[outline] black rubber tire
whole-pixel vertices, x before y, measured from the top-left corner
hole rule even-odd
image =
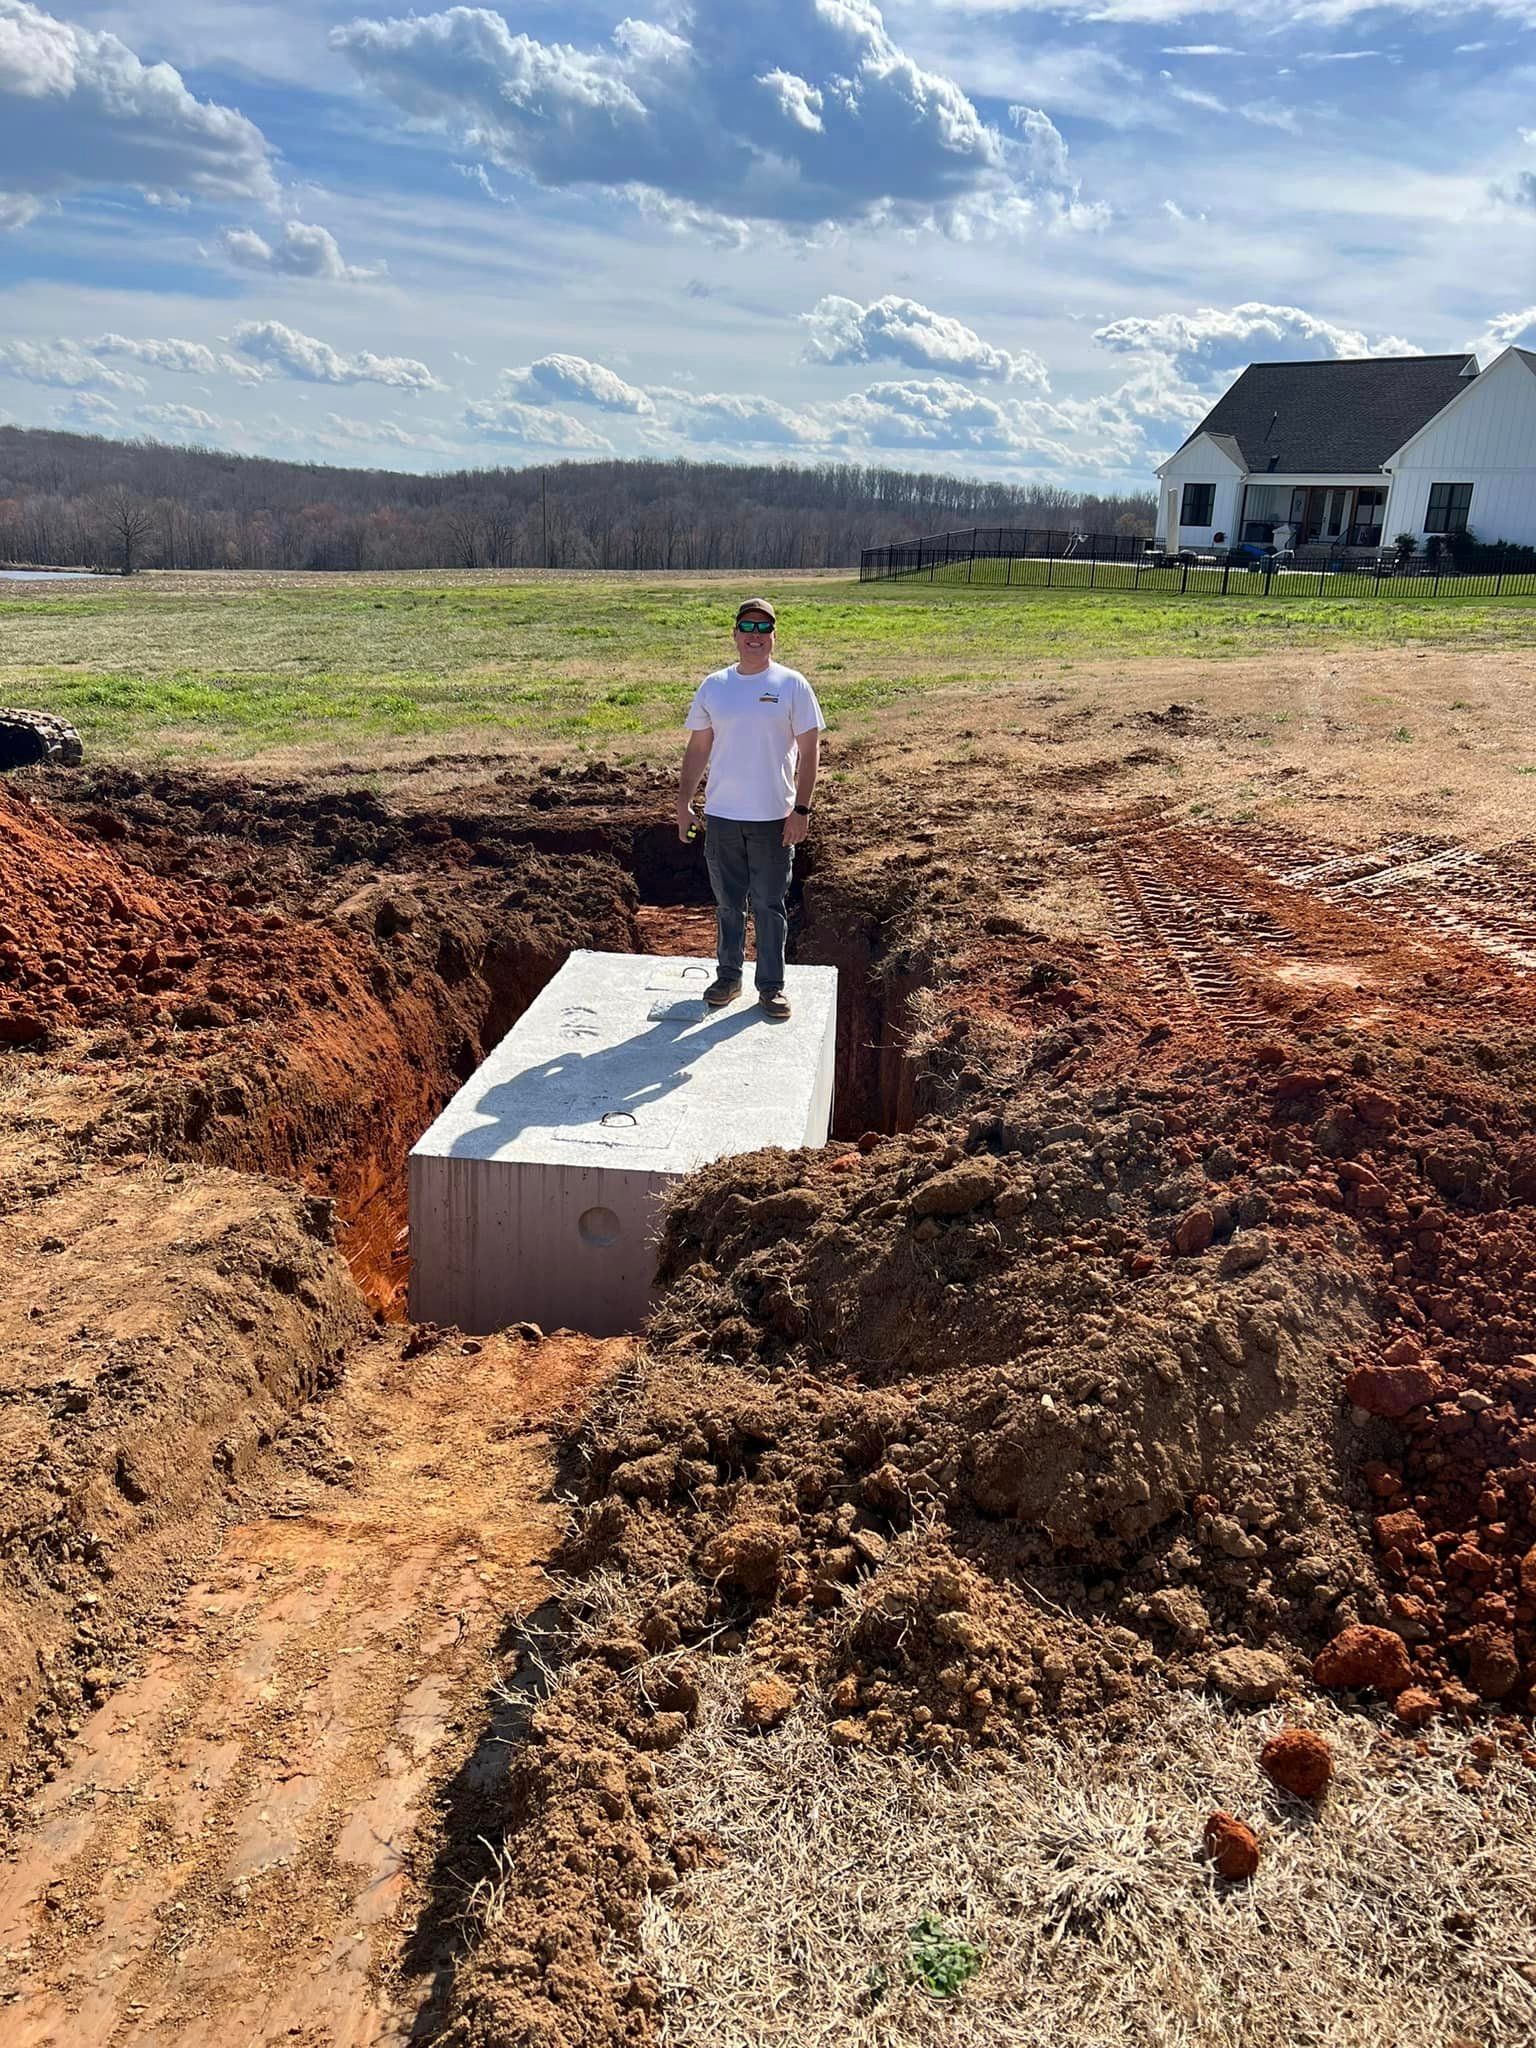
[[[22,767],[38,765],[77,766],[83,758],[83,745],[78,730],[53,715],[12,708],[0,708],[0,772]]]

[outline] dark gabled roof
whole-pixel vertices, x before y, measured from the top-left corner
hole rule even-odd
[[[1335,474],[1376,470],[1464,388],[1464,372],[1474,359],[1463,353],[1454,355],[1257,363],[1248,367],[1187,440],[1206,432],[1230,437],[1240,448],[1248,474]]]

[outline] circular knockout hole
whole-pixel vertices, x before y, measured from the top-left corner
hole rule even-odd
[[[598,1248],[610,1246],[617,1241],[621,1234],[620,1222],[615,1212],[605,1207],[594,1207],[583,1213],[579,1219],[578,1228],[583,1242]]]

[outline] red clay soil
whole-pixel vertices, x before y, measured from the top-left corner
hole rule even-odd
[[[317,925],[306,926],[277,912],[255,915],[235,898],[256,899],[256,890],[204,882],[195,887],[125,864],[108,844],[76,833],[37,802],[0,792],[0,1043],[36,1045],[67,1030],[113,1024],[183,1031],[221,1029],[243,1020],[283,1017],[304,1009],[347,1011],[367,995],[366,965],[346,939]]]
[[[1398,1699],[1400,1718],[1528,1709],[1536,1670],[1536,957],[1528,945],[1524,854],[1471,859],[1452,847],[1323,848],[1263,834],[1161,831],[1156,813],[1064,819],[1058,788],[1046,838],[1102,895],[1111,935],[1096,945],[1045,940],[1028,923],[979,873],[917,889],[919,852],[852,883],[830,839],[806,883],[800,948],[844,969],[839,1089],[890,1131],[931,1109],[924,1128],[812,1153],[761,1153],[695,1175],[667,1219],[661,1299],[643,1372],[600,1401],[577,1438],[580,1504],[560,1560],[578,1578],[605,1573],[585,1648],[535,1716],[509,1782],[507,1913],[456,1988],[453,2043],[636,2041],[655,2034],[656,1987],[614,1977],[604,1956],[697,1849],[665,1838],[646,1754],[684,1739],[698,1699],[690,1662],[715,1643],[745,1649],[765,1726],[787,1692],[821,1694],[842,1747],[1017,1750],[1068,1713],[1130,1730],[1143,1676],[1203,1686],[1220,1647],[1266,1648],[1298,1690],[1317,1679]],[[188,786],[140,793],[120,878],[190,932],[186,886],[146,882],[145,867],[200,866],[207,950],[218,945],[240,864],[325,911],[330,943],[366,977],[355,1004],[301,1002],[281,1030],[263,1016],[181,1034],[237,1054],[155,1079],[117,1126],[125,1150],[194,1142],[222,1162],[317,1176],[388,1236],[381,1159],[489,1031],[585,931],[637,930],[635,887],[613,891],[619,853],[659,901],[687,892],[664,826],[599,780],[556,777],[407,817],[370,798],[279,803],[288,839],[231,802],[213,848],[187,837]],[[369,1116],[387,1143],[356,1165]],[[55,894],[50,942],[71,968]],[[901,1032],[918,1013],[925,1037],[909,1056]]]
[[[34,799],[0,791],[0,1041],[21,1056],[87,1057],[106,1081],[137,1074],[141,1085],[122,1089],[108,1144],[114,1152],[160,1151],[293,1178],[337,1201],[346,1252],[372,1306],[389,1316],[402,1312],[407,1273],[403,1159],[422,1128],[576,945],[629,949],[635,940],[633,883],[606,858],[582,853],[553,860],[503,841],[484,859],[435,818],[401,830],[370,796],[363,805],[375,841],[337,826],[351,800],[288,802],[252,788],[194,802],[191,777],[173,778],[176,805],[126,786],[114,804],[75,802],[67,819]],[[293,836],[243,847],[224,826],[256,832],[271,809]],[[415,863],[393,873],[358,866],[358,853],[388,848]]]
[[[1205,1683],[1215,1646],[1264,1644],[1300,1691],[1314,1678],[1400,1700],[1400,1718],[1529,1708],[1536,1675],[1536,1182],[1529,1135],[1536,1098],[1536,979],[1523,955],[1519,887],[1484,877],[1437,902],[1432,870],[1393,884],[1393,859],[1154,832],[1144,818],[1108,849],[1087,834],[1082,856],[1128,915],[1107,944],[1046,943],[1012,914],[973,916],[930,993],[923,1082],[949,1109],[910,1138],[870,1136],[842,1154],[761,1154],[695,1176],[670,1214],[651,1360],[639,1386],[600,1406],[583,1438],[586,1502],[563,1555],[572,1572],[617,1571],[632,1607],[549,1703],[549,1742],[524,1760],[518,1873],[536,1895],[574,1826],[588,1844],[582,1913],[626,1935],[650,1887],[674,1881],[634,1767],[687,1732],[688,1699],[659,1703],[630,1675],[718,1640],[747,1645],[754,1702],[818,1692],[845,1747],[1015,1747],[1066,1712],[1133,1726],[1140,1676]],[[586,2038],[539,1958],[532,1904],[461,1978],[455,2043]],[[608,1982],[590,1954],[577,1972],[582,2022],[607,2041],[647,2031],[655,1987]],[[1325,1760],[1298,1738],[1271,1759],[1304,1796],[1316,1796]],[[604,1790],[572,1775],[595,1726],[607,1731]],[[1256,1847],[1221,1822],[1217,1868],[1251,1869]]]
[[[249,1461],[367,1325],[364,1304],[386,1315],[403,1308],[403,1164],[408,1148],[455,1087],[577,945],[625,948],[633,939],[634,884],[600,854],[552,859],[507,845],[494,861],[434,861],[390,875],[339,851],[325,804],[276,853],[167,826],[157,800],[76,806],[69,818],[18,790],[0,791],[0,1018],[34,1017],[42,1032],[12,1022],[0,1055],[8,1112],[0,1121],[0,1391],[7,1478],[0,1492],[6,1623],[0,1655],[0,1762],[15,1754],[36,1711],[61,1729],[91,1669],[108,1671],[182,1561],[193,1559]],[[239,821],[261,820],[265,793],[246,790]],[[330,1250],[334,1238],[349,1258],[362,1300]]]
[[[991,1017],[1030,1029],[1026,1067],[1062,1079],[1121,1072],[1127,1059],[1184,1076],[1186,1149],[1208,1157],[1212,1140],[1270,1163],[1273,1222],[1295,1241],[1335,1251],[1345,1232],[1373,1307],[1373,1340],[1342,1353],[1343,1392],[1356,1417],[1382,1419],[1361,1469],[1393,1631],[1407,1644],[1413,1679],[1452,1709],[1527,1702],[1536,1671],[1536,1145],[1536,874],[1527,843],[1475,857],[1447,842],[1406,841],[1343,852],[1257,830],[1197,835],[1135,819],[1090,854],[1118,922],[1113,946],[1039,954],[1025,973],[973,963],[974,1010],[960,984],[941,1034],[952,1069],[999,1048]],[[1193,1202],[1175,1226],[1175,1250],[1220,1253],[1220,1211]]]
[[[1296,1797],[1315,1803],[1323,1797],[1331,1780],[1333,1766],[1331,1748],[1326,1737],[1312,1729],[1286,1728],[1266,1742],[1260,1754],[1260,1766],[1273,1782]]]

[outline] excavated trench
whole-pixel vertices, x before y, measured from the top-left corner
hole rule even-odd
[[[408,1263],[403,1171],[410,1146],[575,950],[712,954],[714,932],[701,850],[677,842],[662,794],[599,781],[542,806],[540,788],[410,810],[360,796],[100,770],[76,781],[23,775],[0,794],[0,1024],[37,1116],[14,1121],[0,1172],[0,1250],[14,1281],[1,1305],[13,1474],[0,1485],[0,1730],[23,1854],[0,1886],[0,1941],[25,1987],[13,2013],[21,2042],[204,2039],[186,2015],[199,2003],[263,2029],[275,2009],[251,1959],[279,1972],[292,2023],[342,2039],[372,1998],[367,1946],[345,1947],[407,1883],[395,1845],[421,1823],[436,1769],[456,1769],[441,1851],[449,1878],[472,1851],[502,1750],[481,1754],[487,1682],[504,1680],[505,1618],[543,1597],[537,1565],[560,1537],[545,1431],[573,1419],[629,1347],[566,1336],[536,1347],[403,1329]],[[802,862],[793,904],[792,958],[839,969],[836,1130],[847,1137],[910,1126],[921,1077],[907,1044],[921,965],[902,954],[902,901],[864,893],[817,854]],[[342,1946],[289,1984],[282,1921],[296,1899]],[[82,1121],[61,1151],[49,1121],[54,1101]],[[349,1685],[358,1645],[369,1644],[369,1686]],[[187,1955],[160,1934],[173,1898]]]
[[[229,1161],[267,1171],[294,1172],[309,1185],[318,1183],[336,1201],[342,1249],[370,1307],[389,1320],[405,1315],[410,1267],[404,1160],[416,1138],[515,1023],[578,945],[640,954],[714,956],[714,912],[701,857],[667,826],[642,826],[631,834],[532,828],[517,833],[516,846],[555,862],[602,863],[612,872],[613,915],[597,919],[568,945],[500,939],[489,933],[470,980],[474,986],[446,1043],[438,1020],[407,1000],[392,1012],[402,1055],[384,1069],[396,1085],[364,1116],[354,1148],[340,1148],[329,1130],[319,1140],[320,1159],[305,1159],[283,1115],[267,1125],[275,1151],[256,1141],[249,1153]],[[791,961],[836,968],[839,981],[833,1135],[850,1140],[871,1131],[888,1134],[911,1128],[916,1112],[917,1072],[909,1051],[913,1001],[924,983],[919,968],[902,958],[888,936],[900,917],[859,898],[831,876],[818,875],[814,856],[802,862],[791,896]],[[386,940],[398,911],[388,902],[374,917]],[[455,945],[448,926],[438,936],[439,953]]]
[[[576,949],[712,956],[713,916],[702,847],[679,843],[660,791],[631,792],[615,774],[590,786],[535,781],[520,801],[460,802],[450,814],[393,809],[370,795],[251,790],[183,775],[149,778],[103,770],[65,798],[85,844],[117,857],[112,872],[155,876],[165,884],[222,882],[249,929],[243,948],[254,983],[277,978],[270,995],[234,985],[223,948],[183,923],[170,925],[171,941],[123,955],[154,1005],[138,1019],[162,1027],[154,1049],[171,1056],[114,1113],[110,1146],[291,1179],[334,1204],[339,1242],[370,1309],[388,1321],[404,1316],[409,1269],[404,1164],[412,1144]],[[925,964],[902,950],[903,898],[896,887],[879,897],[847,880],[815,844],[799,858],[791,902],[791,959],[839,971],[834,1135],[910,1129],[917,1107],[917,1068],[908,1050]],[[285,975],[260,957],[267,930],[290,922],[309,952]],[[168,988],[203,946],[213,978]],[[280,1026],[252,1048],[237,1025],[264,1017]],[[97,1057],[120,1049],[110,1035]]]
[[[21,2042],[199,2043],[143,1955],[82,2023],[78,1971],[118,1969],[126,1892],[98,1912],[101,1869],[128,1873],[142,1914],[189,1913],[144,1953],[198,1959],[226,2037],[366,2039],[366,1948],[320,1950],[303,1985],[290,1960],[308,1914],[351,1943],[387,1894],[408,1924],[433,1889],[410,1967],[438,1972],[467,1873],[500,1888],[506,1913],[451,1993],[458,2041],[573,2038],[564,2020],[642,2039],[649,1987],[612,1982],[598,1946],[691,1867],[692,1843],[663,1842],[650,1757],[684,1743],[699,1697],[687,1658],[734,1635],[758,1660],[748,1720],[823,1691],[850,1749],[1015,1750],[1071,1719],[1132,1731],[1144,1677],[1204,1685],[1216,1646],[1261,1646],[1293,1698],[1317,1651],[1360,1638],[1387,1663],[1337,1678],[1448,1716],[1529,1699],[1535,1375],[1528,1041],[1445,1052],[1480,981],[1442,946],[1423,1040],[1264,995],[1262,1038],[1225,977],[1189,971],[1187,1009],[1138,960],[1135,936],[1168,919],[1167,973],[1193,957],[1198,918],[1130,856],[1116,873],[1153,905],[1112,948],[1017,946],[1000,918],[992,994],[1024,1020],[1025,1082],[975,1089],[962,1117],[911,1127],[987,1064],[984,1000],[933,1033],[924,988],[936,980],[897,880],[862,883],[827,840],[802,861],[793,908],[794,957],[840,970],[837,1132],[867,1144],[720,1162],[673,1211],[647,1369],[604,1397],[621,1357],[401,1328],[401,1167],[412,1140],[575,949],[710,951],[702,862],[665,825],[666,794],[591,771],[428,803],[99,778],[70,810],[81,835],[58,884],[134,939],[121,961],[74,947],[65,915],[0,943],[0,1013],[24,1033],[37,990],[62,986],[74,1015],[30,1042],[77,1088],[97,1063],[111,1104],[77,1149],[95,1163],[90,1209],[42,1175],[22,1282],[48,1344],[34,1381],[60,1514],[27,1530],[42,1650],[110,1664],[109,1610],[131,1655],[155,1638],[150,1602],[123,1621],[155,1536],[186,1553],[193,1487],[215,1496],[319,1389],[302,1435],[323,1482],[242,1531],[115,1710],[98,1704],[35,1839],[76,1873],[45,1907],[11,1887],[32,1951]],[[539,1597],[545,1558],[624,1591],[625,1614],[596,1620],[510,1781],[482,1747],[487,1693],[537,1690],[539,1667],[503,1624]],[[125,1254],[124,1229],[157,1239],[160,1324],[175,1331],[187,1421],[132,1377],[147,1293]],[[208,1662],[208,1692],[171,1731],[148,1799],[134,1774],[135,1726],[169,1725],[182,1640]],[[581,1416],[581,1509],[561,1548],[549,1438]],[[410,1890],[397,1838],[435,1795],[444,1823]],[[324,1447],[351,1407],[361,1484]],[[279,1983],[242,2035],[254,1955]],[[247,1741],[238,1676],[252,1669],[267,1689]],[[371,1326],[330,1242],[333,1225],[375,1319]],[[114,1386],[141,1404],[132,1437]],[[166,1155],[197,1166],[162,1187]],[[229,1763],[221,1714],[247,1746]]]

